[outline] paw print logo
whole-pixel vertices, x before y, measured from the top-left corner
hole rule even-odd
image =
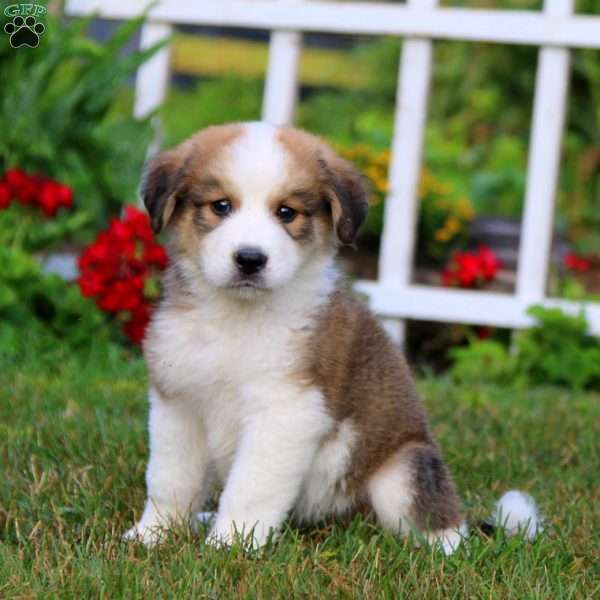
[[[15,16],[10,23],[5,23],[4,30],[10,37],[10,43],[13,48],[18,48],[22,46],[27,46],[34,49],[38,46],[40,36],[45,32],[45,26],[37,20],[34,16],[30,15],[25,18],[21,16]]]

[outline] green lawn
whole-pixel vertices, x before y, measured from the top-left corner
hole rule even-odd
[[[385,533],[364,517],[300,531],[291,526],[262,555],[244,555],[237,547],[225,552],[205,547],[201,537],[184,530],[174,532],[162,547],[152,550],[120,542],[120,536],[142,510],[147,452],[145,425],[145,371],[142,361],[96,351],[78,357],[60,356],[45,366],[33,358],[0,364],[0,598],[297,598],[446,598],[551,599],[600,597],[600,396],[553,389],[514,390],[495,387],[456,386],[446,379],[421,381],[421,387],[438,438],[457,481],[471,520],[485,516],[493,500],[507,488],[518,487],[533,493],[547,517],[547,531],[531,544],[515,538],[486,540],[476,536],[449,559],[430,549],[418,549]]]

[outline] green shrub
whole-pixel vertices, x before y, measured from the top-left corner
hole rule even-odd
[[[460,382],[483,382],[487,381],[506,382],[515,374],[514,362],[509,355],[505,346],[500,342],[493,340],[475,340],[469,346],[459,347],[452,350],[451,355],[454,360],[452,371],[453,376]]]
[[[134,196],[147,146],[151,138],[151,129],[148,119],[140,121],[133,118],[130,111],[124,114],[114,110],[114,105],[123,87],[141,64],[155,52],[158,46],[142,51],[124,53],[124,48],[142,24],[142,17],[123,24],[110,40],[101,43],[93,41],[84,34],[92,17],[65,23],[49,18],[45,33],[36,49],[15,50],[9,46],[8,36],[0,36],[0,80],[2,84],[2,101],[0,105],[0,172],[15,166],[30,172],[39,172],[74,188],[77,208],[80,202],[91,216],[90,224],[98,225]]]
[[[600,384],[600,340],[587,334],[588,326],[583,312],[576,316],[570,316],[555,308],[550,309],[535,305],[528,311],[538,322],[535,326],[521,333],[516,340],[516,352],[519,371],[527,376],[532,383],[551,383],[567,385],[579,389]]]
[[[454,349],[451,353],[455,362],[450,372],[459,382],[510,382],[530,385],[545,384],[562,385],[577,389],[587,388],[600,384],[600,339],[589,335],[587,322],[583,313],[576,316],[567,315],[558,308],[545,308],[541,306],[533,306],[527,312],[537,320],[534,326],[516,334],[513,352],[509,353],[505,346],[494,340],[473,340],[469,346]]]
[[[8,36],[0,36],[0,80],[2,84],[2,101],[0,105],[0,174],[13,167],[59,181],[73,189],[75,201],[72,209],[62,210],[52,219],[42,217],[38,207],[23,206],[17,201],[0,212],[0,358],[12,359],[34,348],[40,358],[55,356],[59,347],[76,350],[89,346],[92,340],[103,343],[118,339],[118,334],[106,324],[105,318],[92,301],[82,297],[77,287],[54,275],[45,275],[32,253],[47,249],[58,242],[88,240],[96,228],[134,196],[146,150],[152,134],[149,120],[137,120],[127,113],[115,109],[123,97],[122,89],[140,65],[158,49],[159,45],[143,51],[125,52],[125,47],[142,25],[143,17],[124,23],[109,40],[101,43],[90,40],[84,33],[93,17],[67,23],[50,17],[38,47],[16,50],[9,46]]]
[[[107,327],[105,318],[92,301],[82,297],[77,287],[66,282],[57,275],[46,275],[42,273],[40,265],[31,255],[17,248],[0,246],[0,323],[0,361],[17,357],[33,345],[41,356],[51,356],[59,345],[66,346],[75,351],[89,345],[91,340],[109,342],[114,331]]]
[[[82,208],[74,211],[70,210],[60,210],[56,216],[51,219],[45,218],[34,208],[24,206],[15,200],[10,207],[0,210],[0,246],[8,246],[22,248],[32,252],[47,250],[61,241],[75,236],[92,222],[93,218],[91,212]]]
[[[519,218],[522,212],[538,49],[529,46],[499,45],[449,41],[435,43],[432,87],[424,150],[425,164],[435,177],[452,185],[457,195],[469,198],[478,213]],[[558,225],[567,230],[570,238],[583,253],[600,252],[600,153],[600,63],[596,50],[578,50],[573,52],[573,64],[566,134],[558,199]],[[355,60],[371,75],[368,87],[360,92],[318,91],[300,105],[299,124],[344,145],[366,142],[380,150],[390,146],[401,42],[396,39],[382,39],[360,45],[355,52]],[[593,11],[594,1],[581,2],[580,10]],[[497,8],[514,7],[517,2],[502,0]]]

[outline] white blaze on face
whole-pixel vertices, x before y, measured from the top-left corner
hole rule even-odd
[[[200,250],[200,262],[203,273],[210,283],[218,287],[227,287],[235,283],[239,276],[233,257],[243,246],[258,249],[268,257],[266,266],[261,273],[261,284],[267,288],[280,287],[292,279],[302,263],[304,253],[302,247],[289,235],[273,213],[273,202],[278,199],[284,200],[285,186],[292,164],[292,158],[276,137],[277,129],[265,123],[251,123],[244,126],[245,132],[234,141],[225,154],[222,166],[223,178],[227,180],[240,206],[216,228],[204,237]]]

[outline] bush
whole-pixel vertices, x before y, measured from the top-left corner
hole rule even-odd
[[[426,168],[422,170],[418,193],[420,202],[420,215],[418,227],[419,258],[441,264],[451,252],[463,247],[467,240],[467,226],[475,214],[467,198],[456,198],[451,187],[436,178]],[[385,199],[388,191],[388,174],[390,158],[390,150],[375,151],[369,144],[359,143],[349,147],[339,146],[337,149],[342,156],[356,165],[370,182],[371,186],[370,207],[365,222],[361,228],[361,235],[369,239],[378,239],[382,231]]]
[[[73,188],[77,197],[85,198],[85,209],[81,206],[77,209],[88,214],[90,227],[106,221],[109,214],[119,211],[123,200],[134,196],[147,146],[151,138],[151,128],[148,120],[137,121],[129,113],[121,114],[113,108],[123,86],[134,74],[137,68],[155,52],[158,47],[123,54],[123,49],[142,24],[142,17],[123,24],[111,39],[103,43],[94,42],[84,35],[91,18],[66,23],[51,20],[38,48],[16,51],[9,46],[8,36],[0,36],[0,80],[2,84],[2,102],[0,106],[0,172],[15,166],[30,172],[40,172]]]
[[[534,306],[527,312],[538,321],[533,327],[516,334],[514,353],[509,353],[505,346],[494,340],[476,340],[466,347],[453,349],[452,356],[455,361],[450,373],[458,380],[464,382],[513,382],[530,385],[545,384],[563,385],[577,389],[587,388],[600,384],[600,339],[589,335],[587,322],[582,312],[577,316],[569,316],[559,309]]]
[[[0,320],[2,324],[0,331],[0,361],[14,358],[34,346],[41,357],[51,357],[61,344],[75,351],[89,345],[91,339],[109,341],[111,332],[104,326],[105,319],[92,302],[82,297],[76,287],[67,283],[60,276],[43,274],[39,263],[26,252],[17,248],[0,246]]]
[[[529,314],[537,319],[538,324],[517,337],[516,346],[519,371],[527,376],[532,383],[553,383],[566,385],[580,389],[594,385],[600,384],[600,340],[587,334],[587,322],[582,312],[576,317],[567,315],[557,308],[549,309],[538,306],[530,308]]]
[[[521,217],[526,181],[526,169],[533,99],[537,48],[524,46],[439,41],[435,45],[432,89],[424,150],[426,166],[434,176],[452,187],[456,195],[469,198],[477,212],[513,218]],[[600,152],[600,65],[596,50],[574,50],[567,125],[558,198],[558,226],[566,229],[570,239],[582,253],[600,252]],[[398,61],[402,42],[396,39],[382,39],[360,45],[355,52],[355,58],[371,76],[368,87],[360,92],[327,91],[314,93],[300,106],[299,124],[345,145],[364,142],[379,150],[390,146],[393,124],[393,107],[396,95]],[[584,0],[578,10],[594,12],[594,0]],[[498,8],[515,7],[516,3],[503,0]],[[527,1],[536,9],[536,3]]]
[[[506,383],[515,375],[514,360],[509,356],[504,344],[494,340],[473,340],[468,346],[456,348],[451,351],[451,355],[455,362],[451,371],[454,378],[461,382],[484,382],[489,381]]]
[[[70,235],[75,233],[89,222],[90,216],[86,211],[73,211],[73,192],[69,187],[38,174],[30,175],[17,168],[8,170],[0,179],[0,245],[20,248],[33,252],[48,248]]]
[[[0,250],[0,350],[3,359],[16,357],[35,348],[40,357],[55,356],[61,346],[76,350],[89,346],[92,340],[102,343],[124,339],[113,329],[106,326],[106,319],[91,300],[82,297],[77,287],[54,275],[45,275],[33,254],[69,240],[80,242],[90,238],[94,229],[120,210],[124,201],[134,196],[146,150],[152,133],[148,119],[139,121],[116,110],[123,86],[141,64],[155,52],[159,45],[143,51],[124,52],[125,46],[141,26],[144,17],[123,24],[109,41],[98,43],[86,38],[85,31],[91,18],[65,23],[54,20],[50,22],[38,48],[16,51],[9,47],[7,35],[0,38],[0,75],[3,97],[0,106]]]

